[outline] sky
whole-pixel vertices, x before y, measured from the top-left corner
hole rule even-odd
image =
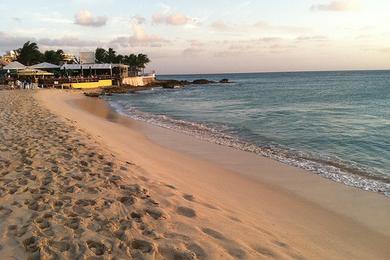
[[[390,69],[390,0],[384,0],[230,0],[78,0],[44,1],[0,0],[0,54],[19,47],[26,41],[36,41],[42,51],[49,49],[61,49],[76,55],[81,51],[94,51],[96,47],[113,48],[120,54],[138,53],[146,53],[153,60],[147,69],[162,74],[283,71],[328,70],[380,69]]]

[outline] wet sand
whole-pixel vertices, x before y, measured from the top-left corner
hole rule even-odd
[[[226,166],[223,160],[218,164],[203,158],[202,152],[195,155],[188,149],[168,149],[170,138],[158,144],[147,136],[151,134],[156,138],[163,136],[134,121],[128,120],[109,110],[101,100],[89,99],[76,92],[54,91],[1,91],[0,96],[0,259],[85,259],[265,259],[269,258],[286,259],[387,259],[390,255],[388,226],[386,209],[372,213],[372,222],[380,222],[371,226],[355,217],[349,217],[301,196],[293,189],[288,189],[271,180],[257,179]],[[280,164],[264,166],[269,172],[276,174],[291,169]],[[176,140],[187,146],[190,140],[183,141],[178,135]],[[332,204],[340,204],[336,198],[329,196]],[[364,196],[364,191],[356,191],[356,196]],[[384,228],[379,232],[377,228],[381,223]],[[366,212],[364,205],[359,210]],[[201,145],[194,140],[194,146]]]

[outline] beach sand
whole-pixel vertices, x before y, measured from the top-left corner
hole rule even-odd
[[[255,168],[279,177],[258,179],[239,173],[238,169],[251,171],[251,166],[243,167],[233,159],[229,168],[188,151],[169,148],[168,142],[156,143],[150,135],[161,138],[167,135],[181,143],[202,150],[204,146],[196,141],[171,133],[148,130],[142,124],[122,117],[110,110],[103,101],[84,97],[80,92],[50,90],[46,91],[0,91],[0,259],[231,259],[388,259],[390,255],[389,218],[390,204],[384,196],[355,189],[339,189],[338,185],[306,172],[268,160],[262,161]],[[276,180],[286,171],[292,173],[291,180],[300,174],[309,176],[311,185],[318,185],[318,195],[314,201],[307,198],[316,194],[313,189],[307,194],[298,192],[298,186],[282,184]],[[352,195],[376,206],[357,204],[348,197]],[[350,201],[354,206],[354,213],[349,215],[342,204]],[[319,204],[323,194],[329,194],[324,205]],[[220,151],[212,145],[209,151]],[[361,212],[362,218],[355,212]]]

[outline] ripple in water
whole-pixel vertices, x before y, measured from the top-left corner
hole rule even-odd
[[[332,180],[369,191],[380,192],[390,197],[390,111],[388,104],[390,97],[390,72],[341,72],[297,73],[235,74],[225,75],[207,75],[208,79],[217,80],[221,78],[229,78],[236,83],[227,85],[219,84],[200,86],[189,86],[183,89],[175,90],[156,89],[133,95],[116,95],[106,98],[115,109],[131,118],[185,133],[207,141],[262,155],[284,163],[302,168]],[[190,80],[207,76],[170,76],[169,78]]]

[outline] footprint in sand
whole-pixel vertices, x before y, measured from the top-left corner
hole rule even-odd
[[[136,200],[135,197],[131,196],[124,196],[126,197],[122,197],[118,198],[118,202],[119,201],[126,206],[128,206],[128,207],[133,205],[134,204]]]
[[[188,201],[194,202],[195,200],[194,196],[189,194],[185,194],[184,193],[183,198]]]
[[[274,241],[273,243],[278,246],[282,248],[289,248],[289,245],[283,242],[279,241]]]
[[[137,222],[141,222],[142,220],[142,214],[141,214],[137,212],[132,212],[130,215],[132,219],[133,219]]]
[[[267,248],[260,245],[256,245],[252,247],[252,248],[260,254],[266,257],[277,258],[277,254],[270,249]]]
[[[198,259],[203,260],[207,259],[207,255],[205,251],[202,247],[195,243],[191,243],[186,246],[188,250],[192,251],[196,256]]]
[[[150,242],[144,240],[136,239],[131,242],[131,247],[136,250],[139,250],[144,253],[153,253],[154,251],[154,244]]]
[[[95,241],[89,240],[86,242],[88,247],[95,255],[99,256],[104,255],[107,250],[106,246],[103,244]]]
[[[206,234],[216,239],[221,240],[225,240],[226,238],[220,233],[219,232],[209,228],[203,228],[202,231]]]
[[[1,219],[8,216],[13,212],[12,210],[2,206],[0,206],[0,219]]]
[[[154,208],[147,208],[145,211],[146,213],[156,220],[158,220],[164,218],[164,214],[160,209]]]
[[[18,226],[16,225],[10,225],[8,226],[8,230],[7,234],[10,236],[16,236],[18,228]]]
[[[164,258],[162,259],[178,259],[187,260],[196,259],[196,255],[194,252],[187,250],[180,249],[175,247],[171,245],[163,245],[159,246],[158,250]]]
[[[233,259],[245,259],[247,254],[246,253],[243,249],[239,248],[239,246],[235,241],[228,239],[222,234],[219,232],[209,228],[203,228],[202,231],[206,234],[214,238],[223,242],[222,245],[229,254],[235,258]]]
[[[243,222],[238,218],[234,216],[227,216],[232,220],[236,222],[241,223]]]
[[[37,251],[38,249],[38,242],[39,242],[37,238],[33,236],[33,237],[28,238],[23,241],[23,245],[26,251],[32,253]]]
[[[71,217],[65,220],[65,226],[66,226],[74,230],[78,230],[80,225],[80,218],[76,217]]]
[[[180,207],[177,207],[176,212],[180,215],[190,218],[195,218],[197,216],[196,211],[190,208],[182,206],[178,206]]]
[[[176,190],[176,187],[172,185],[168,184],[165,184],[165,186],[171,189]]]
[[[44,230],[49,228],[50,226],[50,222],[43,218],[37,218],[35,221],[35,222],[39,229]]]

